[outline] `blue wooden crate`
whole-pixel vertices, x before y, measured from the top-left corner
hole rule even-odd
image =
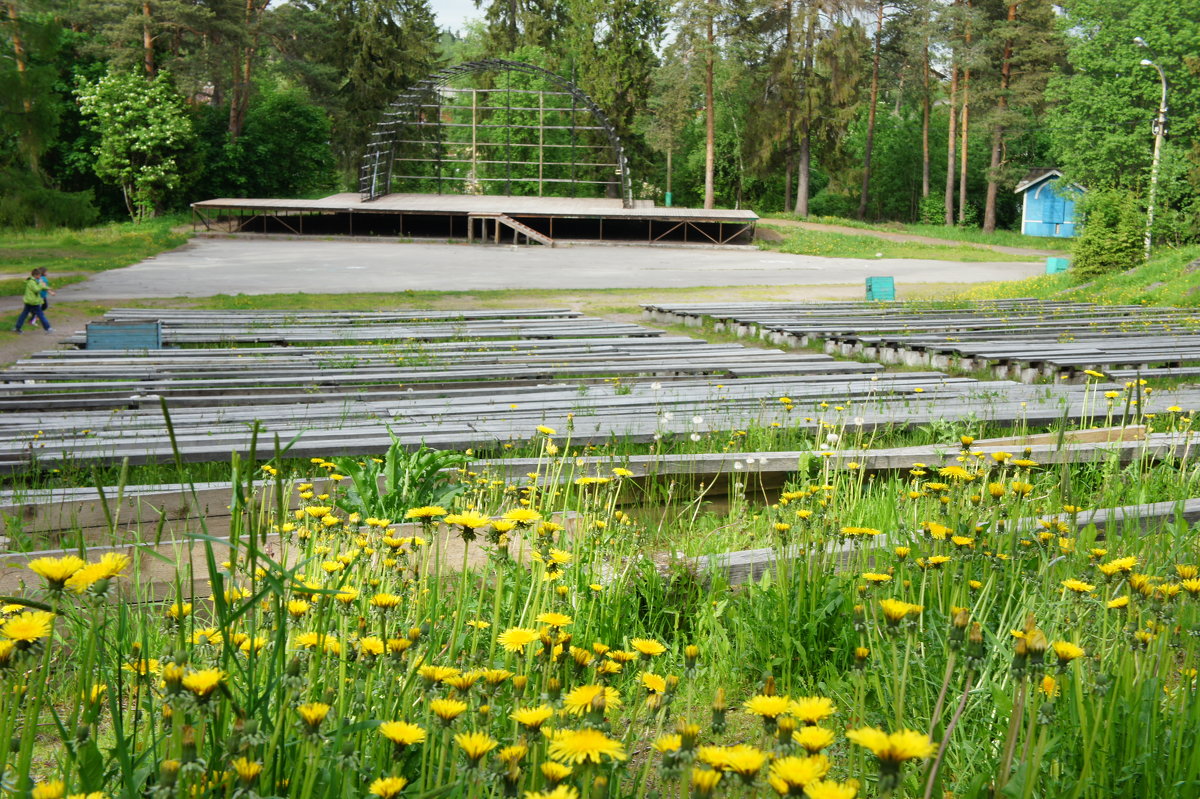
[[[866,300],[882,300],[891,301],[895,299],[894,277],[889,276],[866,277]]]
[[[1069,262],[1067,258],[1057,257],[1048,257],[1046,263],[1046,274],[1056,274],[1068,271]]]
[[[114,322],[89,323],[86,327],[86,349],[128,350],[133,349],[162,349],[161,322]]]

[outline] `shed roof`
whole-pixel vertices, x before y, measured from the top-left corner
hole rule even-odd
[[[1021,193],[1050,178],[1055,177],[1061,177],[1062,173],[1059,169],[1051,167],[1034,167],[1020,180],[1014,189],[1014,193]]]

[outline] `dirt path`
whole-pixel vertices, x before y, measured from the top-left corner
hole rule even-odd
[[[1006,246],[951,240],[919,235],[862,229],[841,225],[769,218],[762,218],[759,222],[784,227],[792,227],[815,231],[851,235],[863,235],[890,241],[952,246],[965,246],[986,249],[1005,254],[1033,256],[1061,256],[1065,254],[1061,251]]]
[[[27,322],[21,335],[15,335],[11,328],[11,319],[9,328],[0,334],[0,365],[8,365],[42,350],[53,349],[75,332],[83,329],[87,322],[99,317],[100,313],[90,312],[82,309],[66,307],[57,307],[52,304],[46,315],[53,326],[52,331],[48,334]]]

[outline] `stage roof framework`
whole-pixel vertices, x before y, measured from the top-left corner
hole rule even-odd
[[[409,88],[392,103],[374,133],[361,165],[360,196],[365,203],[395,192],[420,192],[585,197],[616,196],[625,208],[633,207],[630,174],[618,134],[601,109],[571,81],[534,65],[502,59],[490,59],[459,64],[436,73]]]

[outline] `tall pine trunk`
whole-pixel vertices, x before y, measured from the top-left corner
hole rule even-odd
[[[11,0],[5,4],[10,27],[13,56],[17,71],[18,86],[21,93],[24,116],[20,137],[22,144],[21,149],[31,171],[35,174],[40,174],[39,149],[36,144],[36,135],[33,130],[33,105],[26,72],[28,65],[24,41],[22,36],[18,10],[15,2]]]
[[[785,161],[785,183],[783,201],[783,212],[786,214],[791,212],[791,194],[793,165],[790,151],[787,151]]]
[[[813,67],[813,55],[814,33],[818,20],[815,5],[805,19],[805,39],[801,89],[803,94],[803,109],[800,122],[800,136],[797,169],[797,182],[795,211],[798,216],[807,217],[809,213],[809,199],[811,156],[811,140],[810,131],[813,114],[810,86]]]
[[[802,128],[799,148],[796,213],[799,216],[806,218],[809,214],[810,162],[810,138],[807,118],[802,123]]]
[[[963,94],[962,103],[960,159],[958,223],[962,225],[966,222],[967,190],[968,145],[969,121],[969,95],[971,70],[967,65],[963,70]],[[969,51],[972,39],[968,21],[965,33],[966,50]],[[968,9],[972,8],[971,0],[966,0]]]
[[[1007,38],[1004,47],[1000,80],[1000,93],[997,103],[1000,119],[993,129],[991,145],[991,153],[986,194],[983,228],[984,232],[991,233],[996,230],[996,207],[1004,130],[1003,125],[1004,117],[1007,107],[1007,92],[1010,83],[1013,40]],[[1011,27],[1016,18],[1017,8],[1020,2],[1009,2],[1007,19]]]
[[[713,83],[714,79],[714,57],[715,37],[713,13],[710,7],[708,16],[707,37],[708,45],[705,68],[705,100],[706,122],[704,208],[711,209],[714,205],[715,132],[715,116]]]
[[[783,95],[787,104],[785,144],[784,149],[785,171],[785,182],[783,200],[783,213],[791,212],[791,195],[793,164],[793,150],[795,142],[795,79],[793,63],[794,53],[793,18],[793,7],[792,0],[785,0],[785,58],[784,81],[785,90]]]
[[[861,221],[865,216],[868,203],[874,133],[875,133],[876,108],[878,99],[880,48],[881,35],[883,20],[883,2],[880,0],[877,6],[877,28],[875,36],[870,101],[868,116],[868,124],[864,154],[864,167],[857,217]]]
[[[152,18],[151,5],[147,0],[142,3],[142,11],[143,21],[142,25],[143,41],[143,64],[147,77],[151,78],[155,77],[156,72],[152,26]]]
[[[955,220],[954,210],[955,206],[955,178],[957,130],[957,118],[956,113],[958,74],[957,65],[951,62],[951,83],[949,107],[948,146],[946,176],[944,200],[945,206],[945,224],[949,226],[953,225]]]
[[[930,155],[930,113],[931,109],[929,51],[927,39],[923,52],[923,87],[922,110],[922,198],[928,198],[930,191],[931,160]]]

